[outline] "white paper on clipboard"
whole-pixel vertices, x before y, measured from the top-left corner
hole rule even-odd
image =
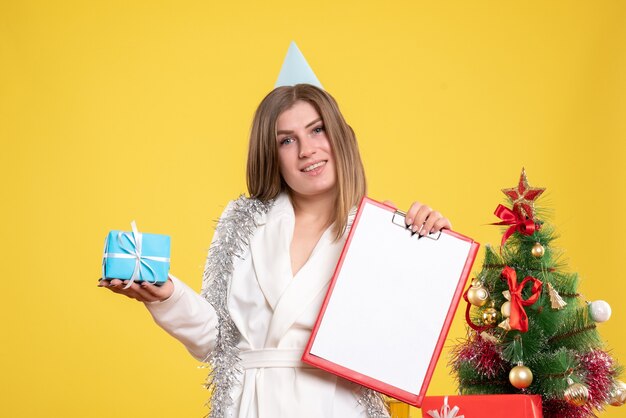
[[[420,238],[404,227],[404,218],[392,209],[372,200],[365,198],[360,207],[354,225],[339,263],[303,360],[415,405],[420,404],[431,376],[478,247],[474,241],[453,232],[441,233],[438,239]]]

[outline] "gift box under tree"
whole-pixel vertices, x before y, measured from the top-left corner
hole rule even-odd
[[[425,397],[422,405],[422,417],[427,418],[522,418],[543,418],[541,396],[537,395],[467,395],[465,396],[429,396]]]

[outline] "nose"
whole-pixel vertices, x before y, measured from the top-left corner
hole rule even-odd
[[[312,143],[310,138],[305,137],[299,141],[300,148],[299,151],[299,157],[301,158],[305,158],[309,157],[315,153],[315,149]]]

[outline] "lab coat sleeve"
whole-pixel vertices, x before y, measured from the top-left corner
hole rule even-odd
[[[180,280],[170,274],[174,287],[172,295],[164,301],[145,304],[157,324],[168,333],[181,342],[196,359],[203,361],[214,348],[217,335],[217,316],[215,310],[209,302]]]
[[[215,348],[218,322],[215,310],[209,302],[180,280],[170,274],[169,276],[174,285],[174,290],[171,296],[164,301],[148,303],[145,304],[157,324],[167,332],[182,343],[195,358],[201,361],[205,361],[210,352]],[[222,217],[232,205],[232,200],[223,211]],[[218,236],[217,230],[213,237],[211,247],[215,242]]]

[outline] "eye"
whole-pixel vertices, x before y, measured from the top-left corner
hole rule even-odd
[[[324,131],[325,130],[323,125],[322,125],[320,126],[319,126],[313,129],[313,132],[316,134],[318,134]]]
[[[281,140],[280,141],[280,145],[286,145],[291,143],[295,140],[294,139],[290,137],[286,137]]]

